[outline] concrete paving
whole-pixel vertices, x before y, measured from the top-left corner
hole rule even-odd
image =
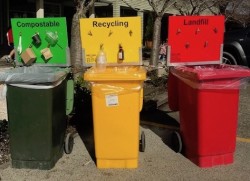
[[[156,110],[151,112],[152,116],[155,119],[151,121],[141,121],[140,130],[145,132],[146,136],[146,149],[144,153],[139,152],[139,167],[136,169],[99,169],[96,167],[93,149],[93,129],[89,124],[85,124],[85,120],[82,120],[81,125],[82,129],[78,129],[79,133],[75,138],[75,142],[73,151],[70,155],[64,154],[52,170],[45,170],[17,169],[11,168],[10,162],[0,166],[0,180],[5,181],[44,181],[93,180],[97,181],[106,180],[112,181],[125,180],[143,180],[147,181],[158,180],[173,180],[208,181],[214,180],[227,181],[233,181],[240,180],[245,181],[250,180],[250,153],[249,155],[250,145],[250,81],[246,87],[240,91],[239,114],[236,148],[235,156],[233,164],[217,166],[210,168],[201,168],[197,166],[180,153],[176,153],[168,146],[170,134],[173,130],[178,129],[179,116],[178,112],[170,112],[167,102],[161,106]]]

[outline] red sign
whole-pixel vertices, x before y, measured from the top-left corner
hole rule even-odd
[[[223,48],[224,26],[224,16],[169,16],[168,43],[168,54],[167,61],[168,65],[172,66],[181,65],[188,65],[211,64],[217,64],[221,63],[222,57]]]

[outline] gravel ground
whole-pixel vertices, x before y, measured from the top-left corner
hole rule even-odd
[[[4,86],[2,83],[0,86],[0,120],[7,119],[7,111],[6,102],[6,98],[3,96],[2,95],[3,90]]]
[[[5,120],[0,120],[0,165],[9,161],[10,157],[9,159],[9,141],[8,126],[8,122]]]
[[[10,158],[10,156],[9,151],[10,153],[9,146],[9,137],[8,128],[8,124],[7,120],[8,120],[7,114],[7,110],[5,92],[5,86],[4,84],[0,84],[0,165],[5,163],[9,162]],[[3,61],[1,57],[0,64],[4,67],[0,67],[0,72],[6,71],[6,70],[11,68],[10,65],[9,65],[4,62]]]
[[[4,86],[2,83],[0,86],[0,165],[9,161],[10,160],[9,149],[9,141],[8,126],[8,122],[5,120],[9,120],[7,118],[7,110],[6,101],[6,97],[2,95],[4,87]]]

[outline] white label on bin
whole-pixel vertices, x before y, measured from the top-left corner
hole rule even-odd
[[[118,106],[119,101],[118,100],[118,96],[116,95],[106,95],[105,97],[106,101],[106,105],[107,107],[114,106]]]

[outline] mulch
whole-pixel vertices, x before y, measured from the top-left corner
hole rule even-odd
[[[10,159],[10,155],[9,140],[8,123],[6,120],[0,120],[0,165],[9,161]]]

